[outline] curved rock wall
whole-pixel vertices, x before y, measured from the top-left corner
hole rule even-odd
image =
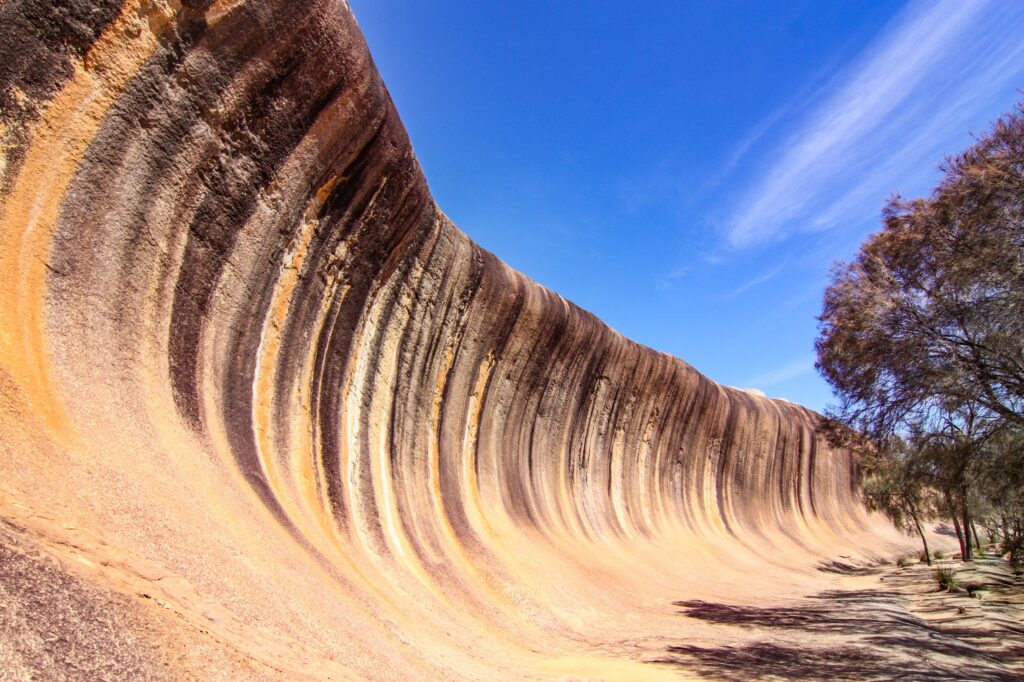
[[[783,578],[765,579],[759,565],[788,576],[840,547],[866,525],[857,497],[855,461],[813,435],[817,416],[803,408],[718,386],[680,360],[635,344],[474,245],[435,206],[400,121],[347,6],[336,0],[150,2],[9,0],[0,5],[2,248],[0,252],[0,433],[4,518],[45,550],[80,557],[88,580],[160,602],[193,628],[167,638],[212,638],[212,648],[244,652],[270,677],[562,674],[650,675],[637,631],[654,641],[672,629],[671,597],[742,590],[785,591]],[[201,670],[214,659],[180,660],[180,670]],[[154,631],[171,631],[152,613]]]

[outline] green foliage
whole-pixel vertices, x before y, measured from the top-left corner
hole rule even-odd
[[[1024,560],[1024,330],[1024,108],[1018,107],[964,152],[946,161],[944,178],[928,198],[908,200],[893,198],[883,210],[883,229],[866,240],[854,261],[834,267],[820,319],[817,367],[833,387],[841,403],[830,411],[823,430],[862,453],[864,498],[871,508],[884,512],[903,530],[918,529],[920,522],[939,517],[954,520],[964,561],[971,560],[974,546],[981,546],[979,528],[1015,563]]]
[[[886,449],[876,449],[869,452],[867,457],[862,457],[866,471],[862,484],[864,499],[869,509],[883,513],[891,519],[895,525],[908,534],[917,533],[922,542],[925,562],[929,563],[927,556],[928,548],[921,524],[934,517],[936,513],[936,497],[924,484],[925,480],[920,473],[921,462],[917,452],[900,439],[892,439]]]
[[[930,198],[906,201],[897,197],[883,209],[884,230],[868,238],[853,263],[837,266],[825,295],[818,349],[818,367],[840,395],[842,419],[879,439],[913,422],[929,426],[947,410],[949,400],[973,405],[1024,426],[1024,374],[1019,341],[1024,334],[1024,259],[1020,258],[1024,237],[1024,116],[1015,112],[997,123],[991,134],[946,164],[946,176]]]
[[[949,591],[957,588],[959,584],[955,577],[955,573],[952,568],[940,566],[936,568],[933,574],[940,590]]]

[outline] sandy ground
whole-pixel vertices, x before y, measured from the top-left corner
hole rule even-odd
[[[568,679],[860,680],[871,679],[1014,680],[1024,673],[1024,581],[1001,559],[988,554],[969,565],[947,560],[936,563],[954,568],[961,591],[938,592],[931,568],[917,562],[902,568],[879,556],[849,554],[822,559],[801,569],[762,561],[747,566],[748,582],[742,586],[735,573],[711,572],[702,588],[695,579],[679,579],[674,601],[671,586],[659,585],[664,602],[647,604],[647,613],[623,613],[621,602],[608,601],[603,627],[558,652],[539,648],[534,659],[508,648],[503,678]],[[243,623],[221,602],[153,563],[117,549],[73,525],[8,504],[0,520],[0,633],[1,679],[346,679],[351,671],[317,645],[270,632],[255,623]],[[591,625],[603,619],[598,606],[580,607],[576,616]],[[482,669],[476,674],[447,674],[445,679],[487,679]],[[952,540],[936,534],[932,542],[948,553]],[[407,671],[397,670],[395,677],[410,679]]]
[[[786,606],[768,607],[694,601],[676,602],[683,618],[717,624],[720,643],[708,647],[684,641],[670,647],[665,661],[709,679],[746,680],[756,679],[805,680],[1012,680],[1024,678],[1024,578],[1003,559],[989,553],[968,564],[948,560],[935,562],[933,568],[917,561],[903,568],[890,563],[824,568],[836,572],[835,588],[802,598]],[[933,573],[938,565],[953,570],[960,587],[954,591],[939,590]]]

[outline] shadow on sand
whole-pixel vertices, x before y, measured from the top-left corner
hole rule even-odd
[[[1008,619],[999,612],[982,614],[980,603],[965,596],[942,593],[909,595],[886,589],[826,591],[796,606],[774,607],[739,606],[699,601],[675,601],[684,616],[715,624],[763,631],[763,641],[729,646],[705,647],[684,644],[669,647],[659,663],[676,665],[707,678],[733,680],[777,679],[796,680],[968,680],[982,682],[1024,679],[1020,665],[1024,658],[1024,629],[1019,622],[1019,613]],[[910,611],[910,598],[925,612],[951,614],[926,621]],[[907,582],[907,575],[891,574],[886,577],[893,583]]]

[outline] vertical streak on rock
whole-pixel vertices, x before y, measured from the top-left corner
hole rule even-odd
[[[341,619],[355,674],[366,673],[365,657],[398,660],[426,676],[480,675],[509,650],[539,665],[542,644],[559,632],[560,655],[585,641],[583,615],[632,598],[616,581],[644,590],[647,575],[660,587],[728,552],[772,554],[775,544],[808,549],[864,524],[852,454],[828,447],[813,433],[818,417],[804,408],[720,387],[682,361],[630,342],[578,307],[515,272],[471,242],[435,207],[402,125],[347,6],[337,1],[55,3],[13,0],[0,4],[0,311],[0,418],[16,422],[12,405],[24,405],[47,429],[40,439],[76,441],[48,475],[78,475],[97,488],[75,498],[82,509],[110,507],[117,538],[202,582],[224,570],[238,573],[224,602],[253,620],[248,599],[292,585],[291,596]],[[284,599],[264,599],[268,632],[297,628],[310,643],[338,654],[338,629],[324,636]],[[215,534],[175,554],[156,526],[186,521]],[[132,483],[154,491],[139,510],[120,498]],[[27,466],[33,453],[4,447]],[[595,605],[575,604],[576,594],[590,594]],[[671,555],[646,564],[655,547]],[[223,622],[217,635],[236,643]],[[303,656],[282,646],[274,655]]]

